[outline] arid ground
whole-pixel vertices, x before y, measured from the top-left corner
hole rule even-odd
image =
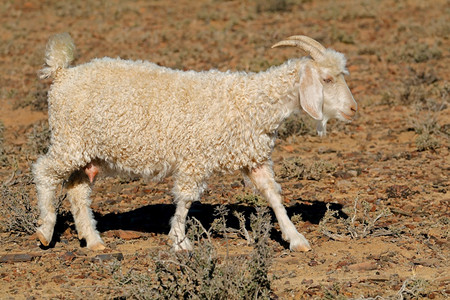
[[[305,54],[294,48],[269,48],[275,43],[291,35],[305,34],[346,55],[350,74],[346,79],[359,105],[356,119],[351,123],[330,122],[328,135],[320,139],[315,132],[313,122],[304,114],[289,118],[280,132],[273,158],[278,182],[282,185],[285,205],[296,226],[309,240],[314,249],[306,253],[292,253],[282,238],[275,218],[268,242],[270,267],[266,277],[270,282],[270,297],[277,299],[444,299],[450,296],[449,230],[450,120],[449,94],[450,4],[445,0],[423,1],[419,0],[341,1],[328,0],[164,1],[39,1],[5,1],[0,2],[0,129],[1,133],[0,166],[1,191],[0,210],[0,299],[152,298],[149,292],[155,284],[155,262],[171,257],[167,234],[169,221],[174,209],[171,203],[171,177],[158,183],[123,177],[98,179],[92,191],[92,205],[101,235],[109,248],[100,253],[91,251],[78,239],[63,187],[59,196],[58,225],[51,247],[42,248],[33,234],[37,219],[36,197],[29,166],[45,151],[49,138],[46,96],[50,81],[39,81],[36,74],[42,65],[45,47],[50,34],[69,31],[78,47],[75,65],[106,56],[149,61],[181,70],[236,70],[257,72]],[[244,182],[240,174],[222,174],[212,178],[201,202],[194,205],[190,213],[208,230],[214,218],[214,209],[221,204],[231,212],[240,212],[247,217],[264,203]],[[252,244],[236,231],[240,226],[231,224],[235,233],[212,235],[211,243],[219,262],[239,258],[245,261],[251,258]]]

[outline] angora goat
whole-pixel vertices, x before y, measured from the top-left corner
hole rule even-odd
[[[37,235],[43,246],[51,242],[56,219],[54,200],[55,190],[64,180],[68,180],[66,187],[79,237],[86,239],[88,249],[100,250],[105,247],[97,230],[90,206],[91,182],[98,171],[117,171],[137,174],[158,180],[172,174],[174,181],[173,193],[176,209],[169,234],[175,250],[192,248],[185,234],[185,223],[190,204],[199,199],[206,186],[206,181],[213,172],[228,172],[240,170],[249,178],[273,208],[284,238],[289,243],[292,251],[308,251],[310,244],[291,222],[282,203],[280,186],[276,183],[272,169],[271,155],[279,126],[292,112],[302,108],[319,123],[319,134],[324,134],[327,120],[334,117],[348,122],[354,115],[357,105],[344,79],[346,61],[343,54],[325,48],[316,41],[305,36],[293,36],[272,46],[296,46],[309,53],[310,57],[289,60],[283,64],[258,73],[209,71],[201,72],[172,70],[149,62],[107,58],[97,59],[79,66],[69,67],[73,59],[74,43],[68,33],[55,35],[49,40],[46,50],[46,66],[40,72],[40,78],[55,78],[48,94],[51,141],[48,153],[40,157],[32,167],[41,215]]]

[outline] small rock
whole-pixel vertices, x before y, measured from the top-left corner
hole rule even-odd
[[[317,266],[318,264],[318,262],[314,260],[312,260],[308,262],[308,266]]]
[[[120,238],[126,240],[137,239],[141,237],[142,237],[142,233],[135,231],[130,231],[118,230],[119,239]]]
[[[321,154],[333,153],[337,152],[336,150],[329,148],[323,147],[319,147],[318,149],[318,153]]]
[[[21,262],[25,262],[30,261],[40,255],[34,254],[19,253],[17,254],[8,254],[0,256],[0,263],[8,263]]]
[[[364,262],[350,265],[347,267],[351,270],[356,271],[363,271],[374,270],[378,268],[377,264],[375,262],[371,261],[368,261]]]
[[[117,253],[99,254],[92,258],[92,261],[101,261],[99,262],[108,261],[114,259],[116,259],[120,261],[122,261],[124,257],[122,253],[119,252]]]
[[[144,235],[140,232],[127,230],[112,230],[105,233],[104,232],[104,236],[109,237],[113,237],[120,238],[124,240],[128,240],[141,238]]]
[[[61,275],[57,275],[53,277],[53,281],[57,284],[62,284],[67,282],[68,280]]]
[[[69,262],[73,261],[76,257],[76,255],[72,252],[68,251],[64,253],[61,257],[61,259],[67,262]]]
[[[358,171],[354,170],[349,170],[347,171],[338,171],[333,174],[333,176],[337,178],[348,179],[353,177],[357,177],[358,175]]]
[[[336,186],[340,188],[345,187],[347,187],[351,185],[352,183],[350,181],[346,180],[340,180],[336,182]]]
[[[290,153],[291,153],[296,149],[291,145],[288,145],[281,147],[286,151]]]
[[[413,193],[409,187],[405,185],[391,185],[393,186],[389,186],[386,190],[386,193],[389,199],[390,198],[406,198]]]

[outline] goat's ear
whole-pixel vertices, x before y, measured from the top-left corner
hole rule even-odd
[[[304,67],[300,75],[299,84],[299,91],[300,103],[303,109],[313,118],[317,120],[322,120],[323,118],[322,105],[323,107],[323,87],[320,76],[315,68],[311,63],[307,63]]]

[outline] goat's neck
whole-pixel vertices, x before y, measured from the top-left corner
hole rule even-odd
[[[255,74],[249,77],[257,85],[255,90],[257,94],[248,105],[249,113],[256,119],[260,119],[260,125],[264,131],[269,132],[276,130],[283,121],[293,112],[299,109],[298,86],[298,79],[300,67],[300,60],[290,60],[282,65],[268,69],[267,71]]]

